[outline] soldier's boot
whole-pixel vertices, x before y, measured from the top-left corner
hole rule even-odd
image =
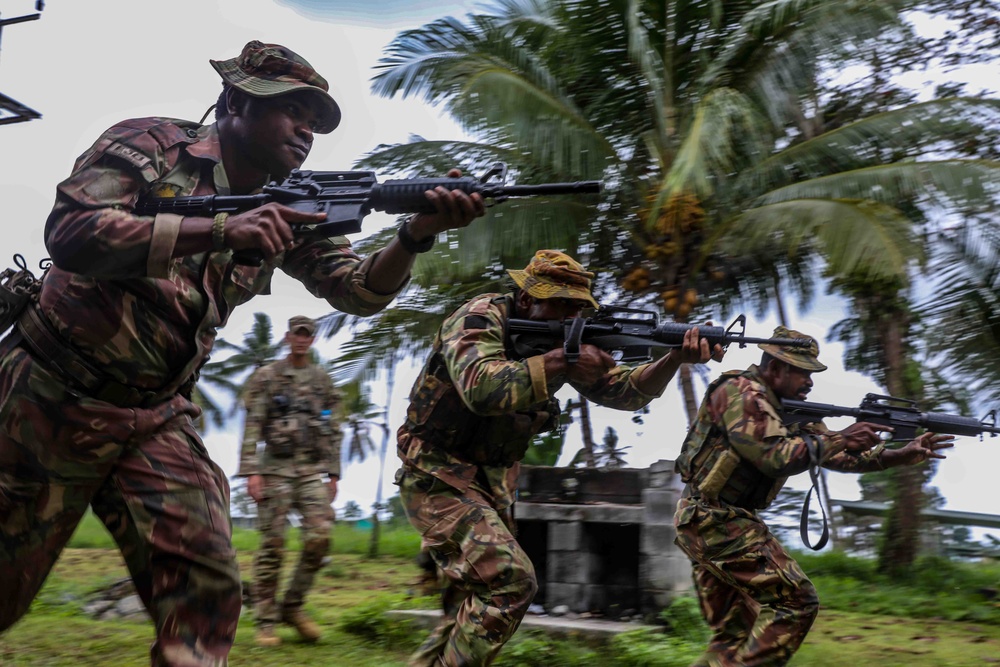
[[[284,610],[282,613],[282,621],[296,629],[302,639],[308,642],[315,642],[322,636],[322,632],[317,624],[300,608],[291,610]]]
[[[274,626],[271,624],[266,624],[258,627],[254,640],[256,645],[260,647],[273,647],[280,646],[282,642],[281,638],[275,634]]]

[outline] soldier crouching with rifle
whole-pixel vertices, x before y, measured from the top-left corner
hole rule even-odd
[[[778,666],[787,664],[806,636],[819,610],[816,590],[803,571],[770,532],[756,512],[768,507],[789,477],[817,465],[844,472],[866,472],[946,458],[937,451],[952,446],[953,436],[925,433],[899,449],[885,449],[878,434],[891,428],[862,421],[834,433],[820,424],[784,424],[781,399],[803,400],[813,385],[811,374],[828,368],[818,361],[818,343],[801,333],[778,326],[773,336],[808,339],[808,349],[759,344],[764,351],[760,363],[742,371],[729,371],[710,384],[675,466],[687,486],[674,515],[678,546],[690,557],[701,608],[712,633],[708,648],[693,667]]]
[[[444,618],[411,659],[409,665],[477,666],[490,664],[517,628],[538,588],[533,567],[514,537],[510,514],[519,465],[533,436],[557,425],[558,407],[553,394],[567,382],[593,402],[617,409],[635,411],[659,396],[682,363],[703,363],[723,355],[722,346],[712,347],[691,328],[681,345],[655,362],[634,367],[618,366],[608,353],[590,344],[580,344],[576,361],[569,362],[562,346],[523,356],[510,341],[505,324],[511,318],[558,321],[578,316],[584,308],[597,306],[591,293],[592,273],[562,251],[539,250],[524,270],[507,271],[519,287],[511,294],[485,294],[471,300],[447,317],[434,339],[433,350],[411,392],[406,422],[398,429],[398,452],[403,465],[395,477],[407,515],[447,582],[443,594]]]

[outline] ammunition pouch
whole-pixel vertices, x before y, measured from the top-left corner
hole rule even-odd
[[[718,500],[720,494],[726,486],[726,484],[738,466],[741,460],[740,456],[733,450],[727,449],[717,459],[698,488],[701,495],[710,500]]]
[[[269,410],[268,420],[265,434],[266,450],[271,457],[278,459],[289,459],[298,452],[310,463],[318,463],[322,458],[322,450],[332,436],[329,419],[324,419],[307,409],[297,406],[289,405],[287,397],[277,394],[273,399],[284,399],[283,407]],[[280,400],[271,402],[281,404]]]
[[[37,300],[37,296],[41,286],[41,279],[36,279],[34,275],[27,267],[24,257],[16,253],[13,257],[17,269],[9,268],[0,273],[0,334],[11,328],[32,301]],[[47,266],[43,265],[43,276]]]
[[[474,463],[481,465],[509,467],[523,458],[532,439],[540,433],[552,430],[558,423],[559,410],[557,401],[552,400],[545,410],[531,411],[519,411],[504,415],[476,419],[473,431],[460,441],[453,441],[451,452]]]

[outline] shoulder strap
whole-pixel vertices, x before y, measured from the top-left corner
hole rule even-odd
[[[805,546],[815,551],[821,550],[827,544],[829,536],[828,516],[822,500],[823,479],[819,472],[819,466],[823,459],[822,444],[818,438],[810,434],[803,433],[802,436],[807,445],[811,462],[808,470],[812,484],[805,498],[800,518],[800,536]],[[819,540],[815,545],[811,545],[808,534],[808,519],[811,497],[814,490],[817,490],[817,501],[821,511],[823,521],[822,532]]]

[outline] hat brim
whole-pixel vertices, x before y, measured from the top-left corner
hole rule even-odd
[[[240,91],[257,98],[271,98],[297,92],[311,92],[320,103],[317,108],[320,116],[314,132],[321,134],[330,133],[340,125],[342,115],[340,107],[331,95],[321,88],[297,81],[275,81],[248,75],[232,61],[223,61],[209,60],[210,63],[224,81]]]
[[[799,355],[789,351],[789,348],[782,346],[767,344],[758,344],[758,347],[780,361],[804,370],[815,372],[827,371],[828,367],[820,362],[814,357]]]
[[[531,296],[537,299],[549,299],[556,298],[573,299],[588,302],[593,308],[599,308],[599,305],[588,289],[578,286],[559,284],[539,280],[523,270],[506,270],[517,285]]]

